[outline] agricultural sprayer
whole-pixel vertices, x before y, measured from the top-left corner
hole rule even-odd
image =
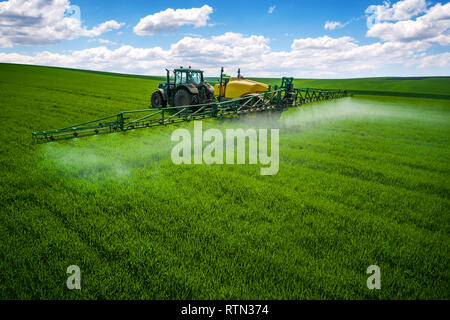
[[[140,110],[127,111],[63,128],[32,133],[33,143],[40,143],[72,138],[160,126],[209,118],[237,117],[246,116],[253,113],[268,112],[279,116],[286,109],[317,101],[335,99],[347,96],[348,92],[344,90],[330,90],[303,88],[304,89],[294,88],[293,78],[283,77],[280,86],[272,86],[266,84],[246,79],[241,76],[239,70],[237,79],[224,74],[222,69],[219,83],[213,87],[204,81],[203,71],[189,68],[174,69],[173,82],[167,69],[167,82],[160,83],[151,98],[152,108]]]

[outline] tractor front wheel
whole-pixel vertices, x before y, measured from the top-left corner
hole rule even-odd
[[[162,108],[166,107],[166,103],[163,98],[162,94],[158,91],[155,91],[152,95],[151,99],[151,103],[153,108]]]
[[[177,91],[174,98],[174,102],[175,106],[187,106],[192,105],[193,97],[191,93],[186,90],[182,89],[181,89]]]

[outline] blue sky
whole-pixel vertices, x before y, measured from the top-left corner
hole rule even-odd
[[[0,0],[0,62],[26,63],[143,74],[162,74],[165,68],[190,64],[203,69],[210,75],[215,75],[223,64],[230,73],[239,67],[254,76],[278,76],[289,74],[298,77],[330,78],[388,76],[450,75],[450,6],[449,1],[403,0],[387,2],[379,0],[335,0],[313,1],[292,0],[226,1],[151,1],[131,0],[127,1],[83,0]]]

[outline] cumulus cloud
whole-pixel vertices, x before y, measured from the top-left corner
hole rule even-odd
[[[192,25],[195,27],[203,27],[208,25],[208,21],[214,9],[208,5],[204,5],[202,8],[180,9],[175,9],[169,8],[163,11],[142,18],[138,24],[133,29],[136,34],[140,36],[147,36],[165,32],[173,32],[183,25]]]
[[[246,37],[243,34],[239,33],[228,32],[219,36],[215,36],[211,37],[211,40],[218,43],[233,45],[235,47],[258,47],[263,52],[269,50],[268,44],[271,40],[263,36],[259,36],[253,35]]]
[[[268,14],[271,14],[275,11],[276,7],[277,6],[271,6],[268,10]]]
[[[342,28],[343,26],[343,24],[339,22],[331,21],[327,21],[324,26],[324,29],[329,30],[334,30],[338,28]]]
[[[357,45],[354,39],[350,37],[333,38],[326,36],[316,38],[310,38],[298,39],[294,40],[291,46],[292,50],[296,51],[305,50],[328,50],[332,49],[333,51],[337,51],[350,50],[358,46]]]
[[[413,41],[422,40],[430,42],[436,42],[442,45],[448,45],[450,42],[449,32],[450,24],[450,3],[443,5],[439,3],[427,10],[425,1],[415,0],[405,0],[397,3],[390,8],[387,3],[375,13],[378,22],[370,26],[366,36],[377,38],[386,41],[406,42]],[[420,13],[425,13],[413,20],[407,20]],[[397,22],[386,22],[386,20],[394,20]]]
[[[450,66],[450,52],[445,52],[447,53],[444,53],[432,55],[427,56],[422,59],[420,66],[421,68],[430,67],[446,67]]]
[[[417,42],[406,44],[389,42],[383,43],[376,43],[368,45],[360,45],[355,39],[348,37],[332,38],[325,36],[325,37],[300,39],[294,40],[290,52],[273,52],[270,56],[277,57],[280,61],[279,68],[286,70],[298,68],[297,72],[302,72],[308,76],[312,75],[313,77],[322,76],[361,76],[370,72],[376,73],[378,69],[393,65],[406,66],[418,66],[425,52],[429,47],[429,45]]]
[[[257,36],[253,35],[246,37],[239,33],[233,33],[229,32],[219,36],[214,36],[209,39],[203,38],[196,38],[186,37],[171,46],[169,54],[179,59],[179,64],[186,64],[186,63],[205,66],[207,68],[217,68],[217,64],[222,64],[227,65],[232,64],[236,65],[240,63],[251,63],[256,61],[264,54],[270,52],[269,39],[262,36]]]
[[[53,44],[65,39],[74,39],[82,36],[91,37],[95,37],[100,35],[105,32],[120,28],[123,24],[113,20],[105,22],[91,29],[87,29],[76,16],[70,16],[66,14],[71,7],[69,0],[9,0],[0,2],[0,47],[12,47],[15,45],[44,45]]]
[[[269,45],[269,39],[262,36],[233,33],[227,33],[210,38],[185,37],[166,50],[159,47],[149,48],[137,48],[130,46],[122,46],[116,49],[110,49],[104,46],[82,50],[77,50],[67,54],[59,54],[46,51],[30,55],[0,53],[0,61],[6,62],[45,65],[154,75],[162,73],[164,69],[188,65],[205,70],[207,75],[216,76],[223,65],[230,74],[241,68],[245,75],[268,77],[278,77],[285,75],[300,77],[322,77],[365,76],[369,72],[376,73],[381,68],[394,65],[406,66],[411,69],[436,66],[448,67],[450,63],[450,54],[426,55],[431,44],[421,41],[413,41],[406,43],[390,42],[361,45],[354,39],[350,37],[331,38],[327,37],[295,39],[289,51],[272,51]]]
[[[84,29],[81,31],[81,35],[89,37],[97,37],[104,33],[115,30],[119,29],[120,27],[124,25],[124,23],[118,23],[118,22],[114,20],[110,20],[99,25],[90,30]]]
[[[372,5],[367,8],[366,12],[369,16],[368,18],[370,23],[374,21],[392,21],[407,20],[425,11],[427,7],[425,0],[403,0],[391,5],[391,2],[386,1],[381,5]]]

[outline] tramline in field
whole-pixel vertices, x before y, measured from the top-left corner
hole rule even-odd
[[[170,79],[169,71],[167,69],[167,81],[159,84],[157,89],[152,95],[152,108],[140,110],[127,111],[63,128],[32,133],[33,143],[41,143],[73,138],[165,125],[209,118],[217,118],[237,116],[246,116],[252,113],[268,112],[278,118],[282,112],[290,107],[296,107],[308,103],[339,98],[348,96],[348,92],[344,90],[328,90],[305,88],[294,88],[293,83],[294,79],[289,77],[283,77],[280,87],[276,86],[272,87],[266,84],[242,78],[239,69],[237,79],[224,74],[222,68],[219,83],[213,87],[204,81],[203,71],[183,67],[174,70],[174,81]]]

